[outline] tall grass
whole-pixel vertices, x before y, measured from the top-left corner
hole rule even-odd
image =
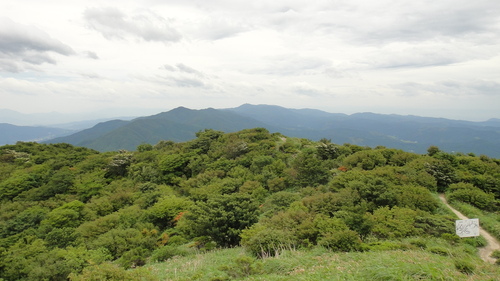
[[[161,280],[264,280],[268,281],[289,280],[416,280],[496,280],[500,273],[500,267],[485,263],[477,257],[475,249],[469,245],[461,243],[455,244],[445,240],[432,238],[426,239],[418,238],[390,242],[401,246],[398,250],[376,250],[376,246],[372,251],[368,245],[366,252],[333,253],[321,247],[317,247],[307,250],[286,250],[276,256],[259,259],[250,256],[243,248],[221,249],[197,255],[182,257],[175,257],[165,262],[148,264],[146,267]]]

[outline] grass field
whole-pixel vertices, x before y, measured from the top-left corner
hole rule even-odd
[[[283,251],[279,256],[258,259],[248,256],[243,248],[237,248],[217,250],[201,254],[196,254],[182,257],[178,256],[161,263],[154,263],[147,266],[151,273],[160,280],[269,280],[401,280],[498,280],[500,276],[500,266],[488,264],[477,257],[476,248],[466,243],[452,243],[443,239],[425,239],[419,238],[399,241],[374,242],[367,245],[371,249],[364,252],[334,253],[319,247],[307,250],[291,250]]]

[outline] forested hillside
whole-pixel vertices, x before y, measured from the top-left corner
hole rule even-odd
[[[0,280],[135,280],[140,276],[142,280],[227,280],[278,273],[285,276],[301,273],[278,266],[259,267],[259,261],[266,262],[288,251],[304,251],[319,263],[302,265],[304,272],[328,259],[326,253],[348,252],[388,258],[370,253],[385,253],[402,256],[406,253],[414,253],[433,263],[451,264],[449,268],[419,267],[418,274],[409,269],[412,262],[399,261],[406,270],[401,280],[429,280],[442,276],[442,280],[465,280],[473,274],[477,280],[488,280],[500,271],[483,263],[476,255],[476,250],[484,241],[478,238],[459,239],[454,233],[455,216],[438,201],[436,194],[445,192],[450,200],[493,215],[498,212],[500,193],[500,160],[471,154],[454,154],[442,152],[438,147],[429,147],[427,154],[416,154],[396,149],[381,147],[371,148],[348,144],[338,145],[326,139],[318,141],[288,137],[259,127],[226,134],[212,129],[197,132],[195,140],[180,143],[161,141],[154,145],[142,144],[134,151],[100,152],[67,144],[20,143],[0,147]],[[166,259],[173,264],[181,257],[194,259],[197,255],[240,246],[241,255],[209,272],[201,268],[183,279],[162,276],[166,271],[152,270]],[[263,277],[255,280],[286,280]],[[500,237],[500,227],[493,234]],[[338,258],[336,267],[345,260]],[[356,266],[362,269],[366,261]],[[314,252],[322,252],[320,259]]]
[[[177,142],[189,141],[195,138],[195,133],[207,127],[229,133],[256,127],[265,128],[271,132],[278,132],[289,137],[305,138],[317,141],[324,138],[329,139],[336,143],[348,143],[363,146],[375,147],[380,145],[423,154],[430,145],[437,145],[444,151],[483,154],[492,157],[500,158],[500,125],[499,121],[476,122],[414,116],[388,115],[369,113],[358,113],[350,115],[330,113],[311,109],[291,109],[278,106],[245,104],[236,108],[224,109],[215,109],[211,108],[196,110],[181,107],[165,112],[150,116],[138,118],[128,121],[115,120],[101,123],[92,128],[84,130],[69,136],[57,138],[47,141],[51,143],[68,143],[93,149],[103,152],[123,149],[134,150],[139,145],[144,143],[155,144],[162,140],[171,140]]]

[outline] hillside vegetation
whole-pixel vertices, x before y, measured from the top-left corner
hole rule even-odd
[[[385,147],[368,148],[351,144],[338,145],[326,139],[318,141],[288,137],[259,128],[227,133],[210,129],[199,131],[193,140],[180,143],[161,141],[154,145],[140,144],[135,152],[119,151],[100,153],[90,149],[64,144],[19,143],[0,147],[0,280],[252,280],[495,280],[500,274],[498,266],[484,263],[477,255],[477,248],[485,244],[482,238],[459,239],[454,233],[455,216],[441,204],[436,194],[446,192],[451,203],[469,207],[490,219],[492,234],[499,237],[500,160],[471,154],[441,152],[438,147],[428,147],[428,154],[416,154]]]

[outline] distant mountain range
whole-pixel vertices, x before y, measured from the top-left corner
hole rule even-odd
[[[79,146],[83,146],[102,151],[110,151],[122,149],[135,150],[137,146],[143,143],[155,144],[162,140],[170,140],[178,142],[194,139],[197,131],[209,128],[226,132],[233,132],[248,128],[263,127],[272,132],[279,132],[286,136],[306,138],[314,140],[325,138],[339,144],[348,143],[372,147],[380,145],[420,153],[426,153],[427,148],[432,145],[438,146],[442,151],[484,154],[496,158],[500,158],[500,119],[493,119],[483,122],[477,122],[413,116],[391,115],[368,113],[360,113],[349,115],[332,113],[311,109],[291,109],[270,105],[255,105],[245,104],[235,108],[194,110],[182,107],[154,115],[130,120],[113,120],[100,123],[92,127],[67,136],[59,137],[46,141],[52,143],[64,142]]]
[[[57,128],[46,127],[36,126],[17,126],[5,123],[0,123],[0,145],[10,144],[14,144],[18,141],[30,141],[39,142],[57,137],[68,135],[75,131],[65,129]]]

